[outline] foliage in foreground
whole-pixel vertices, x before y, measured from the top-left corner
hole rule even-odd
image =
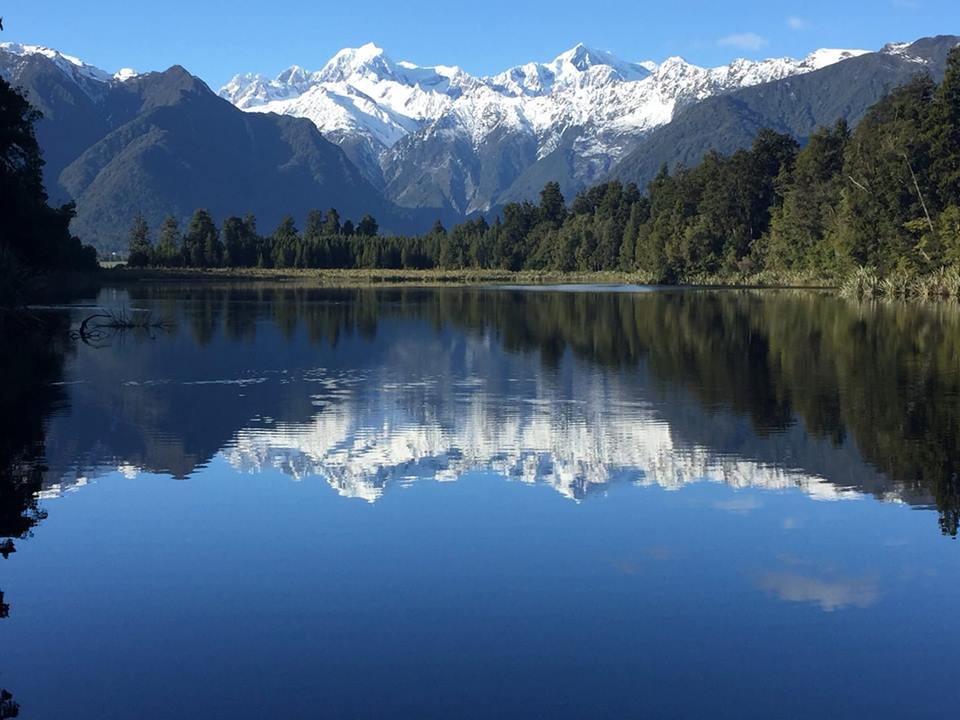
[[[33,108],[22,93],[0,77],[0,218],[0,307],[17,307],[30,289],[30,280],[42,271],[73,270],[94,270],[96,266],[96,252],[69,233],[69,225],[75,209],[69,204],[55,209],[49,205],[42,177],[43,160],[33,127],[42,114]]]

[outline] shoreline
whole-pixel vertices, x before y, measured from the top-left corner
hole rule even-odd
[[[642,274],[613,271],[579,272],[532,271],[528,270],[514,271],[490,269],[431,269],[425,270],[389,269],[207,268],[137,268],[114,267],[101,269],[99,275],[102,282],[117,283],[162,282],[253,282],[308,283],[323,287],[378,286],[413,286],[430,287],[484,285],[518,286],[523,285],[627,285],[666,288],[697,288],[704,289],[837,290],[837,282],[796,278],[776,283],[757,277],[734,278],[714,276],[676,284],[655,283]]]

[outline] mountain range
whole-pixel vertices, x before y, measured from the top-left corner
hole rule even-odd
[[[397,204],[412,207],[449,207],[460,213],[485,212],[510,200],[525,199],[542,188],[541,177],[559,181],[567,193],[597,182],[651,130],[669,122],[678,111],[708,97],[809,72],[864,53],[858,50],[820,50],[801,61],[783,58],[760,61],[739,60],[718,68],[700,68],[674,56],[661,63],[623,61],[609,53],[579,44],[549,62],[524,64],[490,77],[473,77],[455,66],[420,67],[407,62],[394,62],[379,48],[372,44],[339,52],[316,73],[293,65],[272,80],[258,74],[236,75],[219,93],[243,110],[293,115],[310,119],[328,137],[341,145],[367,178]]]
[[[939,36],[910,43],[890,44],[879,52],[861,55],[813,72],[709,98],[679,113],[672,122],[651,132],[613,171],[613,176],[645,187],[662,165],[695,165],[709,149],[727,153],[749,146],[759,130],[769,128],[804,142],[815,129],[843,119],[852,127],[858,123],[870,107],[894,88],[911,80],[915,75],[928,73],[939,81],[943,77],[947,53],[960,42],[957,36]]]
[[[390,58],[374,44],[341,51],[315,72],[294,65],[272,79],[259,74],[237,75],[216,93],[181,67],[141,75],[127,68],[112,74],[52,49],[13,43],[0,43],[0,74],[21,86],[45,115],[37,130],[47,163],[45,177],[53,199],[78,203],[74,231],[103,249],[121,249],[131,216],[139,210],[155,225],[168,213],[185,219],[197,205],[207,206],[216,217],[253,212],[268,231],[288,212],[300,221],[309,208],[336,207],[345,218],[372,212],[386,232],[422,232],[438,217],[449,224],[472,213],[494,214],[508,201],[534,199],[547,181],[558,181],[565,196],[612,176],[644,186],[661,165],[694,164],[710,148],[728,152],[749,144],[757,130],[766,126],[804,139],[818,126],[842,118],[854,124],[869,107],[892,88],[920,72],[941,76],[946,55],[960,38],[945,36],[886,46],[878,52],[822,49],[803,59],[736,60],[719,68],[700,68],[676,56],[661,62],[629,62],[580,44],[546,63],[528,63],[489,77],[475,77],[454,66],[423,67]]]
[[[244,113],[212,92],[206,84],[180,67],[140,75],[129,71],[111,75],[49,49],[8,45],[0,46],[0,73],[26,89],[31,100],[44,114],[36,130],[46,161],[44,176],[49,193],[55,202],[75,201],[78,209],[71,230],[103,251],[124,251],[127,231],[135,212],[142,212],[150,225],[156,228],[169,213],[184,222],[199,205],[207,208],[218,218],[252,211],[269,231],[288,213],[300,219],[312,208],[336,207],[347,218],[373,212],[387,231],[411,230],[428,222],[389,203],[360,173],[338,146],[325,139],[309,120],[286,116]]]

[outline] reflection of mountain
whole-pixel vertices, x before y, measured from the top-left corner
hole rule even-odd
[[[511,397],[486,394],[479,379],[467,378],[442,405],[413,413],[401,387],[387,386],[373,398],[354,397],[328,404],[318,397],[325,407],[310,423],[240,430],[222,453],[238,469],[255,472],[272,465],[295,477],[322,476],[343,495],[374,501],[390,483],[422,479],[454,480],[468,471],[487,470],[525,482],[549,484],[567,497],[579,499],[609,483],[623,480],[674,488],[701,480],[719,481],[737,487],[753,486],[776,489],[798,486],[814,497],[835,498],[855,494],[820,477],[781,465],[775,458],[792,455],[790,442],[799,438],[783,436],[756,444],[751,455],[694,445],[682,439],[683,428],[668,425],[648,401],[622,402],[617,400],[619,388],[612,389],[596,375],[579,382],[574,398],[549,387],[539,387],[535,396]],[[828,443],[814,443],[811,449],[817,458],[835,455],[838,462],[849,462],[848,451],[831,447]],[[876,474],[865,470],[862,474],[870,479]],[[736,418],[723,418],[722,422],[736,422]]]
[[[952,528],[952,469],[956,462],[956,379],[944,364],[916,362],[921,351],[949,363],[958,318],[925,310],[865,310],[811,294],[675,293],[611,294],[462,290],[332,290],[242,287],[193,289],[148,288],[123,301],[179,317],[176,333],[149,341],[130,337],[105,350],[84,349],[70,369],[71,414],[53,421],[47,441],[51,495],[109,468],[140,469],[186,477],[218,455],[246,471],[276,466],[294,477],[323,476],[343,494],[375,500],[389,483],[419,478],[450,479],[479,468],[528,482],[545,482],[576,499],[611,482],[632,481],[673,488],[701,479],[768,488],[798,487],[819,498],[861,493],[942,509],[946,530]],[[923,411],[907,402],[918,387],[929,400]],[[915,345],[915,336],[929,340],[926,351]]]

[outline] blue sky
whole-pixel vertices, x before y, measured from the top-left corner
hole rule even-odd
[[[734,57],[802,56],[820,46],[875,49],[887,42],[935,34],[960,33],[960,2],[953,0],[796,1],[789,3],[751,1],[697,2],[678,0],[612,0],[532,2],[525,0],[486,0],[476,3],[366,0],[252,2],[248,0],[99,0],[91,4],[65,0],[0,0],[0,10],[6,30],[0,40],[49,45],[111,71],[127,66],[141,71],[163,69],[177,62],[217,87],[236,72],[257,71],[273,74],[294,63],[316,70],[338,49],[374,41],[392,57],[422,64],[457,64],[473,74],[489,74],[529,60],[547,60],[580,41],[630,60],[661,59],[678,54],[698,64],[722,64]]]

